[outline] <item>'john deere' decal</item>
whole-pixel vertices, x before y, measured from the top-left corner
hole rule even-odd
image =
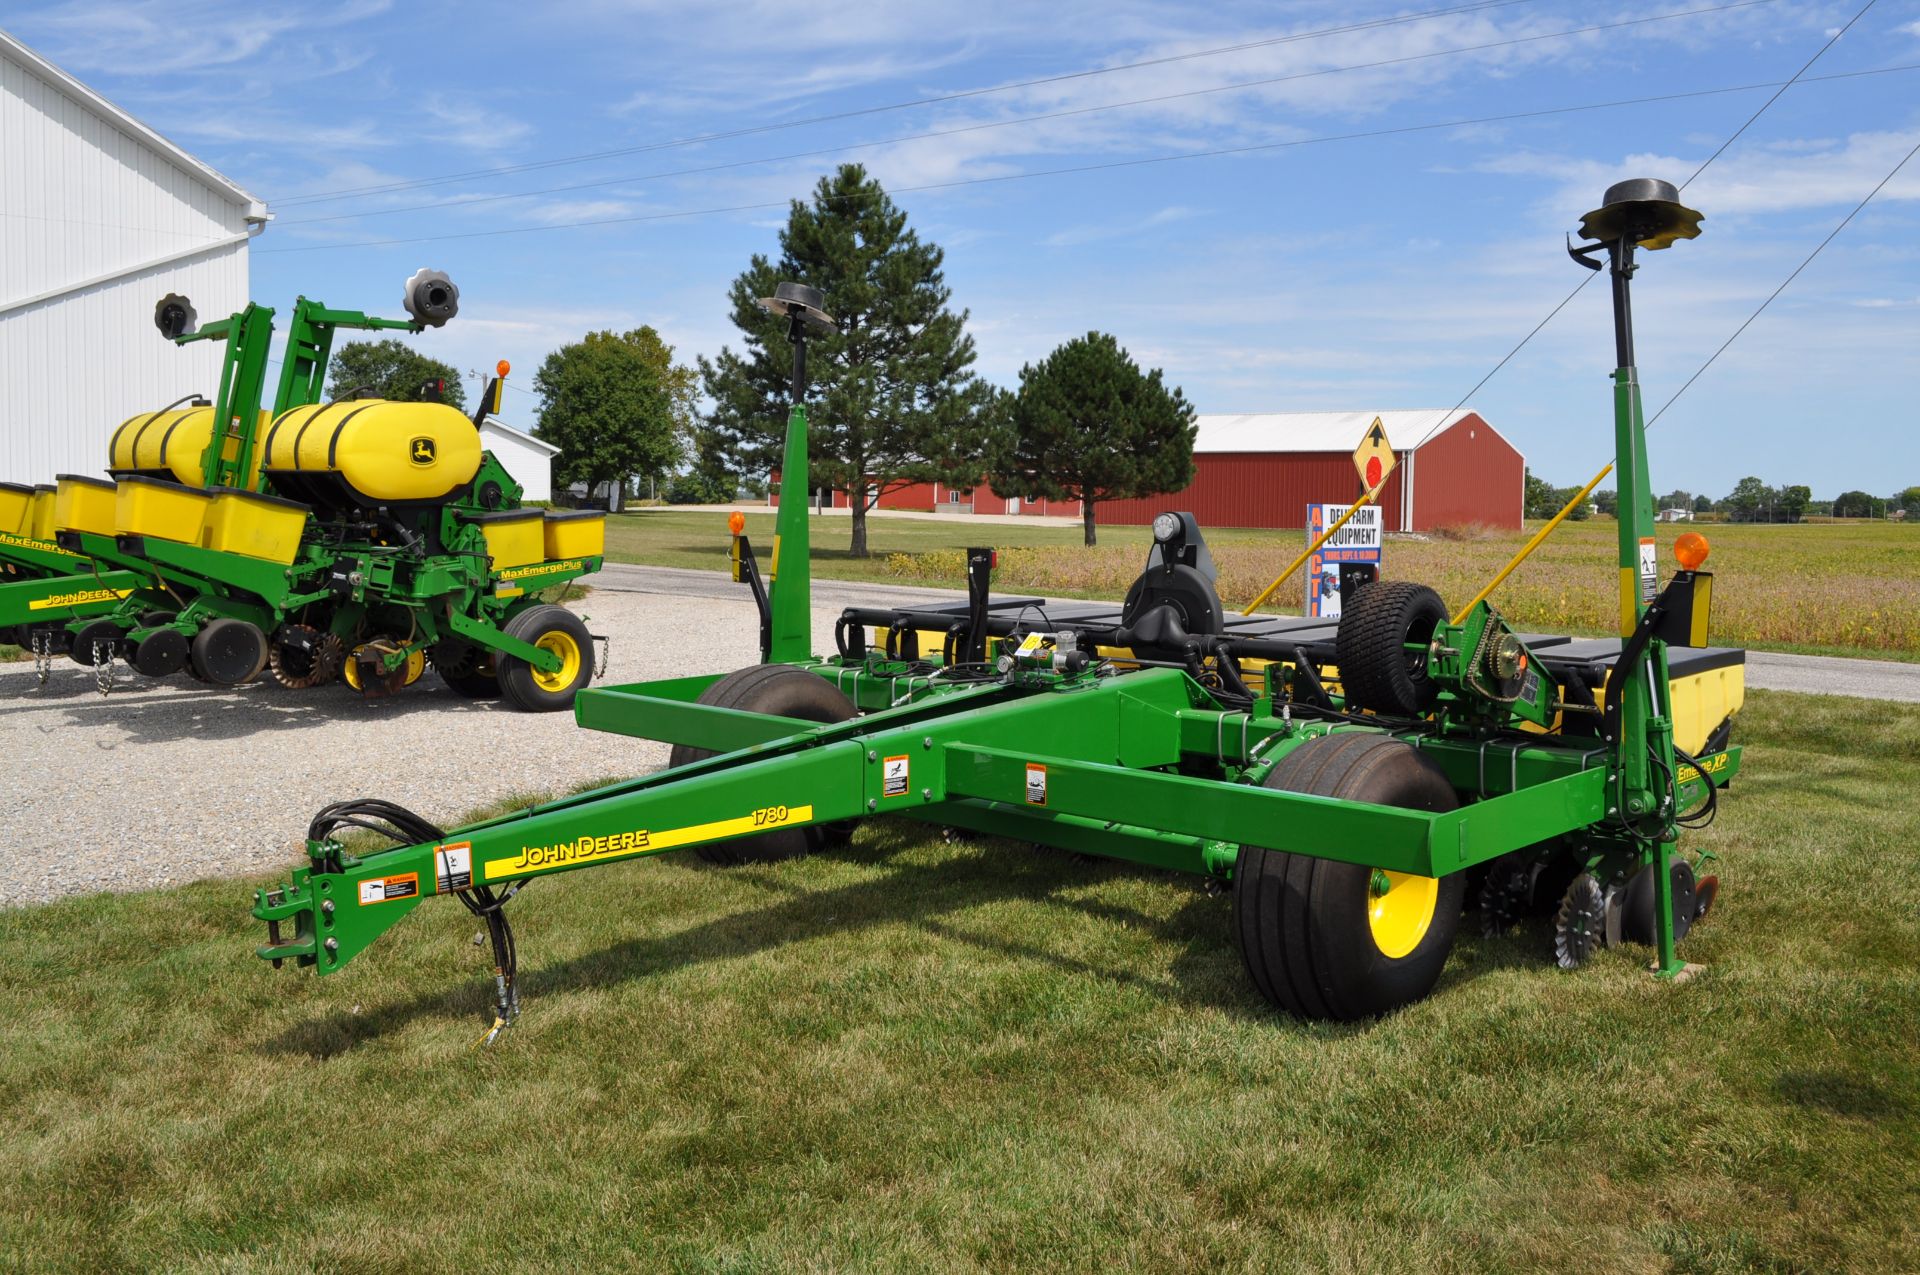
[[[434,439],[428,436],[416,436],[410,440],[410,461],[417,466],[428,466],[433,464],[436,458],[436,448]]]

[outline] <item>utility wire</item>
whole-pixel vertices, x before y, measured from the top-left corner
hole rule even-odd
[[[1647,422],[1646,428],[1650,430],[1655,422],[1701,377],[1726,350],[1812,262],[1920,151],[1920,142],[1916,144],[1828,234],[1687,380]]]
[[[1791,87],[1856,23],[1873,7],[1877,0],[1867,0],[1866,5],[1844,26],[1834,33],[1806,63],[1756,110],[1679,186],[1680,191],[1690,185],[1741,136]],[[1584,289],[1600,272],[1589,273],[1484,376],[1455,405],[1440,416],[1438,423],[1444,423],[1500,371]]]
[[[490,177],[704,143],[939,104],[1029,88],[1367,30],[1536,2],[1532,0],[1476,0],[1476,2],[1176,54],[1113,66],[1047,76],[1012,83],[732,130],[512,165],[333,191],[294,195],[275,202],[284,207],[426,186],[477,177]]]

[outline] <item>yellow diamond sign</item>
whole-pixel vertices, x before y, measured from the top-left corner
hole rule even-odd
[[[1379,484],[1395,466],[1396,456],[1386,434],[1381,418],[1376,416],[1353,454],[1354,462],[1364,488],[1370,490]]]

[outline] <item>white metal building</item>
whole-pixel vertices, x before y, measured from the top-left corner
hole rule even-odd
[[[561,449],[529,434],[506,425],[495,416],[485,416],[480,430],[483,447],[497,459],[523,488],[522,499],[527,502],[552,500],[551,460]]]
[[[157,409],[186,394],[214,392],[222,353],[216,342],[173,347],[153,327],[154,304],[169,291],[189,296],[203,321],[228,315],[248,301],[248,242],[269,219],[264,203],[0,30],[0,481],[51,482],[55,473],[100,473],[112,430],[136,411]]]

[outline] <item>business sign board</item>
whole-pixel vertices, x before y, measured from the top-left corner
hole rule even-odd
[[[1383,526],[1382,511],[1378,505],[1369,504],[1358,509],[1308,561],[1304,614],[1311,617],[1336,618],[1341,614],[1340,569],[1343,564],[1369,564],[1378,570],[1382,560]],[[1306,544],[1311,545],[1350,508],[1344,504],[1309,503],[1307,507]]]

